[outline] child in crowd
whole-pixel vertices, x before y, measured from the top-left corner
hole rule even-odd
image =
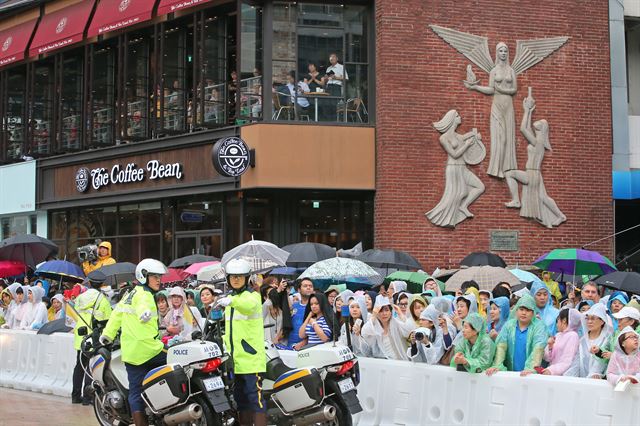
[[[576,355],[580,339],[577,331],[581,324],[581,315],[576,309],[564,308],[560,310],[556,323],[557,334],[549,338],[544,353],[544,360],[549,363],[548,367],[542,370],[540,374],[551,375],[563,375],[570,367]]]
[[[611,384],[616,385],[622,381],[629,381],[636,385],[640,379],[640,354],[639,349],[639,335],[631,326],[627,326],[621,330],[616,342],[616,346],[615,351],[611,357],[607,370],[607,379]]]

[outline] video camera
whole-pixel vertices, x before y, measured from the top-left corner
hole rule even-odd
[[[98,246],[101,242],[100,240],[96,240],[95,244],[88,244],[84,246],[78,247],[77,250],[78,257],[81,263],[87,261],[91,263],[98,261]]]

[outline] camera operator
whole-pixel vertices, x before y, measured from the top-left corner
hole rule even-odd
[[[80,259],[83,260],[82,267],[85,274],[86,275],[95,270],[107,265],[115,264],[117,262],[111,256],[112,246],[110,242],[105,241],[100,243],[97,247],[97,257],[95,252],[86,253],[85,255],[86,259],[83,259],[82,252],[89,246],[85,246],[78,249],[80,255]]]
[[[411,346],[407,349],[407,354],[412,361],[417,362],[421,362],[433,365],[437,365],[445,352],[445,347],[443,337],[443,330],[447,331],[446,321],[440,321],[441,314],[433,305],[429,305],[421,314],[419,320],[420,327],[412,332],[410,336]]]

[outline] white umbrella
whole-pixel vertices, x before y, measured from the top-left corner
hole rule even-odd
[[[215,264],[209,265],[202,268],[197,272],[196,276],[198,281],[212,282],[222,280],[225,278],[225,273],[221,263],[217,263]]]
[[[249,262],[252,266],[252,272],[256,273],[263,272],[281,266],[285,266],[289,253],[277,247],[276,245],[269,242],[258,240],[251,240],[232,249],[225,253],[221,260],[222,266],[225,267],[228,262],[233,259],[241,259]]]
[[[309,267],[300,275],[299,279],[308,278],[314,280],[328,280],[348,282],[363,282],[364,279],[371,284],[377,284],[383,281],[383,278],[375,269],[363,262],[355,259],[336,257],[318,262]]]

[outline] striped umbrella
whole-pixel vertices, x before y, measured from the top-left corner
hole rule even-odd
[[[574,275],[603,275],[617,270],[614,264],[608,259],[597,252],[581,249],[568,248],[564,249],[555,249],[537,259],[533,264],[543,270],[554,272],[562,272]]]

